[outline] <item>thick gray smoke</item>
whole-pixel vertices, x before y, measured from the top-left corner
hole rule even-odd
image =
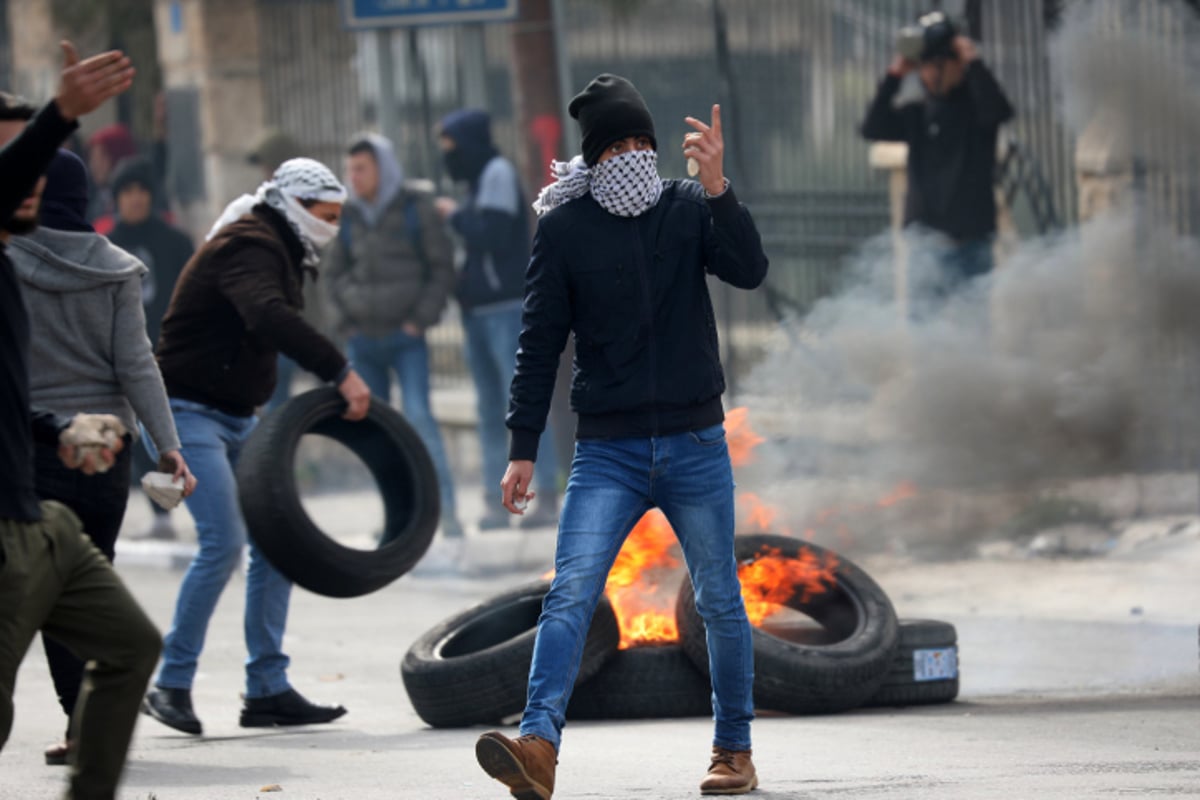
[[[1058,85],[1058,115],[1076,132],[1103,127],[1118,156],[1136,157],[1151,165],[1174,166],[1168,161],[1180,144],[1191,148],[1200,134],[1200,95],[1195,82],[1200,73],[1200,55],[1194,45],[1200,26],[1196,12],[1176,0],[1077,0],[1067,8],[1063,26],[1054,39],[1051,55]]]
[[[868,244],[857,257],[845,289],[781,328],[773,350],[747,381],[752,425],[759,406],[769,440],[745,484],[764,479],[763,470],[807,477],[773,502],[792,508],[799,524],[823,506],[845,506],[849,482],[878,488],[909,480],[924,490],[1026,491],[1054,480],[1120,473],[1154,464],[1171,447],[1196,442],[1200,373],[1200,248],[1195,240],[1174,234],[1148,205],[1132,197],[1102,216],[1060,234],[1019,242],[999,259],[995,274],[934,312],[928,312],[933,273],[929,240],[909,239],[909,314],[896,302],[894,249],[883,239]],[[1198,32],[1194,13],[1174,3],[1095,1],[1070,6],[1053,50],[1063,117],[1076,134],[1098,124],[1120,139],[1108,156],[1139,159],[1141,169],[1178,168],[1160,148],[1171,141],[1193,147],[1200,133],[1200,75],[1182,43]]]

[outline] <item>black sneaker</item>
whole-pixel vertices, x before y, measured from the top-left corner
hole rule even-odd
[[[348,711],[342,706],[322,706],[311,703],[295,690],[290,688],[284,692],[266,697],[245,699],[239,723],[243,727],[260,727],[285,726],[327,723],[343,716]]]
[[[143,713],[176,730],[189,734],[198,735],[202,734],[202,724],[193,712],[190,689],[181,689],[156,687],[147,694],[143,701],[141,709]]]

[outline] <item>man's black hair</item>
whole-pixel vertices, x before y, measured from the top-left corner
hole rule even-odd
[[[35,116],[37,109],[22,97],[5,92],[0,92],[0,121],[29,121]]]
[[[368,139],[358,139],[352,142],[348,149],[348,155],[357,155],[363,153],[369,154],[373,159],[377,159],[377,154],[375,148]]]

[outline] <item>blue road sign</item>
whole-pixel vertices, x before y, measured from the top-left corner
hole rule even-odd
[[[347,27],[356,29],[369,28],[503,21],[515,18],[517,11],[517,0],[341,0],[343,18]]]

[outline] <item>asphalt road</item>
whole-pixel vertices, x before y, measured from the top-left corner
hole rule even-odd
[[[1197,624],[1200,620],[1200,541],[1193,537],[1092,561],[984,561],[920,564],[881,561],[868,566],[904,616],[946,618],[959,628],[963,694],[955,704],[915,709],[871,709],[818,718],[762,714],[753,728],[761,798],[1078,798],[1132,796],[1200,797],[1200,694],[1197,677]],[[474,764],[473,743],[481,729],[430,730],[414,715],[397,668],[410,642],[435,623],[467,605],[539,574],[549,564],[553,532],[471,534],[457,572],[440,542],[416,571],[370,597],[336,601],[295,591],[287,640],[295,687],[317,701],[344,703],[351,713],[331,725],[292,730],[245,730],[237,727],[244,652],[241,633],[242,576],[234,577],[213,620],[194,695],[206,736],[188,738],[143,717],[134,742],[120,800],[240,800],[286,798],[333,800],[504,798],[509,795]],[[709,720],[570,723],[561,753],[556,798],[693,798],[708,761]],[[62,795],[64,769],[43,766],[41,752],[64,728],[38,642],[19,674],[15,731],[0,759],[0,799],[47,800]],[[181,573],[160,563],[160,551],[131,542],[122,553],[122,574],[156,621],[166,629]]]

